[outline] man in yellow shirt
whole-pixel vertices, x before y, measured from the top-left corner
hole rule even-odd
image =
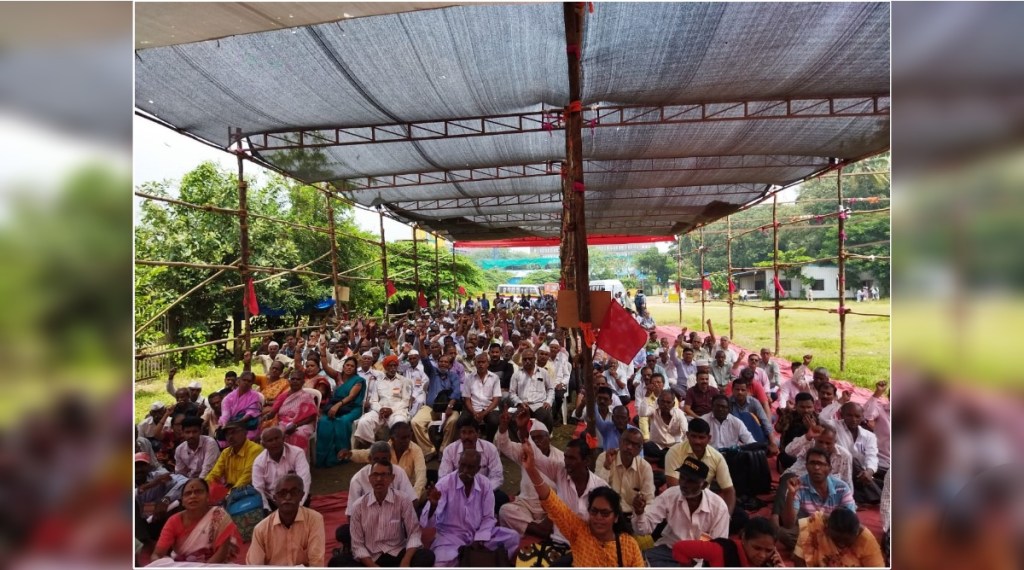
[[[263,451],[263,447],[247,439],[245,426],[237,422],[229,422],[225,427],[225,435],[228,447],[223,450],[213,468],[206,477],[207,483],[221,483],[229,489],[250,485],[252,481],[252,470],[255,459]]]

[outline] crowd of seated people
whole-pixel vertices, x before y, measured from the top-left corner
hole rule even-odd
[[[250,565],[369,566],[463,566],[479,555],[495,565],[600,566],[678,566],[683,565],[780,566],[785,558],[807,565],[871,566],[884,564],[878,539],[858,520],[857,509],[873,509],[888,491],[889,411],[884,381],[865,404],[854,403],[847,392],[839,398],[825,368],[812,368],[812,354],[791,365],[792,379],[784,380],[770,350],[747,354],[722,337],[684,331],[674,340],[655,336],[627,363],[597,351],[592,368],[582,370],[574,338],[555,326],[554,309],[496,302],[490,312],[423,312],[386,325],[360,319],[262,344],[243,356],[241,373],[226,373],[224,389],[203,395],[199,382],[175,389],[173,370],[166,387],[174,402],[155,402],[136,430],[136,525],[140,542],[152,544],[154,557],[194,563],[238,562],[240,547],[249,543],[243,562]],[[366,464],[348,479],[347,523],[327,530],[322,515],[309,507],[314,468],[332,468],[349,463]],[[574,436],[561,450],[551,443],[555,429],[574,423]],[[520,469],[518,488],[508,490],[502,457]],[[326,555],[326,532],[334,532],[340,547]],[[592,438],[579,423],[594,421]],[[595,394],[585,393],[589,375]]]

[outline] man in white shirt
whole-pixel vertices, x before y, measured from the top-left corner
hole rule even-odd
[[[688,422],[684,413],[677,405],[674,393],[669,390],[663,390],[657,399],[657,408],[648,407],[646,400],[638,400],[637,407],[638,416],[649,418],[650,440],[644,444],[644,456],[656,465],[663,466],[666,453],[674,445],[681,442],[683,437],[687,430]]]
[[[354,436],[367,444],[371,444],[377,440],[374,432],[386,421],[389,428],[398,422],[407,422],[411,419],[410,412],[410,407],[412,403],[412,381],[398,374],[399,361],[397,356],[390,355],[384,359],[385,375],[377,380],[374,384],[374,388],[369,391],[370,410],[357,421]]]
[[[414,350],[410,350],[407,355],[404,370],[400,370],[400,373],[412,382],[412,394],[413,402],[410,408],[410,417],[414,417],[420,408],[424,404],[426,397],[426,391],[429,383],[429,379],[426,374],[418,351]]]
[[[292,366],[294,360],[280,352],[280,345],[275,341],[271,341],[268,345],[268,354],[259,354],[254,357],[262,366],[264,370],[264,374],[268,373],[273,362],[278,361],[282,363],[286,369]]]
[[[497,430],[499,417],[498,407],[501,397],[500,379],[497,374],[489,371],[490,359],[487,353],[481,353],[474,359],[475,371],[465,375],[462,394],[465,403],[463,416],[471,417],[479,424],[484,424],[485,439],[492,441]]]
[[[679,399],[684,399],[686,394],[686,390],[696,384],[697,365],[694,359],[695,352],[693,348],[689,347],[681,348],[683,354],[682,360],[679,360],[676,353],[681,347],[677,339],[677,344],[669,351],[672,364],[676,371],[676,378],[674,383],[669,384]]]
[[[175,473],[190,478],[204,478],[212,469],[220,454],[220,447],[214,438],[202,434],[203,420],[196,417],[185,417],[182,422],[183,433],[185,441],[177,447],[174,454],[175,460]]]
[[[358,471],[350,480],[346,515],[351,519],[359,499],[366,495],[374,493],[369,476],[375,463],[389,462],[392,454],[391,446],[387,442],[379,441],[373,444],[370,449],[370,463]],[[394,477],[390,486],[395,493],[403,496],[412,501],[416,501],[420,498],[416,494],[412,484],[404,470],[400,468],[393,471]]]
[[[308,505],[311,476],[305,453],[301,448],[285,443],[283,431],[277,427],[271,427],[262,431],[261,442],[264,449],[255,459],[252,469],[252,484],[263,497],[264,509],[273,510],[277,508],[273,500],[276,484],[282,477],[290,473],[294,473],[302,479],[304,492],[300,504]]]
[[[878,504],[881,499],[881,487],[873,478],[879,467],[877,438],[874,433],[861,427],[863,419],[863,409],[858,403],[848,402],[839,409],[843,421],[829,421],[822,419],[823,423],[829,423],[836,429],[837,443],[849,451],[853,459],[854,499],[859,504]]]
[[[723,394],[718,394],[712,398],[712,412],[701,416],[711,427],[711,445],[720,451],[727,449],[755,443],[754,437],[740,419],[730,413],[730,405],[729,398]]]
[[[672,545],[681,540],[712,540],[718,538],[727,538],[729,534],[730,513],[724,500],[708,489],[707,477],[709,472],[708,466],[693,457],[687,457],[678,469],[679,485],[668,489],[655,499],[649,508],[643,496],[638,494],[633,501],[634,515],[633,519],[634,529],[638,534],[652,534],[656,526],[663,521],[667,523],[654,548],[644,551],[645,560],[652,567],[678,567],[679,563],[672,557]]]
[[[526,349],[522,354],[522,366],[512,377],[510,385],[510,398],[515,406],[527,406],[531,411],[532,416],[543,423],[549,430],[553,429],[553,423],[552,406],[554,402],[554,384],[547,371],[536,367],[536,355],[533,349]]]
[[[522,474],[520,492],[513,501],[502,506],[498,514],[499,523],[503,526],[514,530],[521,535],[529,534],[545,540],[551,538],[554,531],[554,524],[547,516],[541,505],[534,485],[526,474],[525,468],[521,468]],[[520,439],[523,439],[524,431],[529,430],[527,435],[532,441],[535,448],[540,453],[564,464],[564,455],[562,451],[550,445],[550,434],[545,425],[534,419],[528,419],[528,415],[521,412],[516,415],[515,429],[520,430]],[[522,444],[511,441],[508,432],[510,416],[507,412],[501,415],[498,432],[495,439],[495,444],[501,453],[516,463],[520,462],[522,451]],[[523,430],[520,425],[521,420],[527,427]],[[546,483],[554,488],[549,479]]]

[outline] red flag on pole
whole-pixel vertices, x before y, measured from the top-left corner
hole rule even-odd
[[[609,304],[596,344],[600,348],[614,358],[622,362],[630,362],[644,345],[648,338],[648,332],[618,303],[613,302]]]
[[[458,294],[461,296],[466,296],[467,294],[467,292],[464,286],[459,286],[458,289]]]
[[[247,279],[243,302],[248,309],[249,313],[254,316],[260,314],[259,306],[256,298],[253,279]]]
[[[428,304],[427,300],[423,292],[419,290],[417,300],[418,306],[421,308],[427,308]]]
[[[681,287],[679,282],[675,283],[675,290],[678,295],[681,291]]]
[[[710,291],[712,288],[712,284],[710,280],[706,278],[705,277],[702,281],[702,286],[703,290]]]
[[[731,280],[729,280],[728,285],[728,289],[730,293],[732,293],[736,292],[737,288],[735,282]]]
[[[387,280],[385,285],[386,291],[386,298],[389,298],[397,293],[397,290],[394,284],[391,280]]]
[[[785,291],[781,283],[777,274],[773,278],[775,288],[779,297],[784,297]]]

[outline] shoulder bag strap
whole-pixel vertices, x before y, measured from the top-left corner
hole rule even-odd
[[[622,551],[621,546],[620,539],[618,534],[616,534],[615,537],[618,565],[620,568],[624,567]]]

